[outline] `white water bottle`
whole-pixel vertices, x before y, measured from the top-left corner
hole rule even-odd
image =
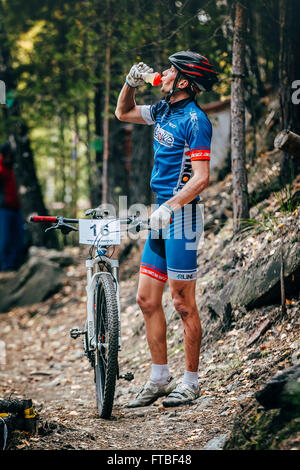
[[[160,74],[156,72],[152,73],[141,73],[141,77],[146,83],[150,83],[152,86],[156,86],[160,85],[161,81],[161,74]]]

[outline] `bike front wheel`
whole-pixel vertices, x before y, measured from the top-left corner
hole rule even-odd
[[[109,273],[102,273],[98,280],[95,293],[95,317],[96,339],[97,345],[95,357],[95,377],[97,406],[100,417],[108,419],[111,415],[114,398],[116,379],[118,368],[118,344],[119,330],[118,309],[117,296],[112,275]]]

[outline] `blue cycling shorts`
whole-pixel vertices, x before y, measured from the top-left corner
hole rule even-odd
[[[174,216],[169,226],[159,232],[151,230],[145,243],[141,260],[140,273],[147,275],[162,282],[166,282],[168,278],[174,280],[180,280],[189,281],[197,279],[197,250],[199,241],[203,235],[204,222],[203,217],[203,205],[195,200],[174,212]],[[165,201],[157,199],[156,209]]]

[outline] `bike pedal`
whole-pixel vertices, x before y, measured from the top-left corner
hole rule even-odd
[[[130,372],[127,373],[123,375],[120,375],[119,378],[122,378],[128,381],[130,381],[134,379],[134,374]]]
[[[71,338],[76,339],[81,335],[85,334],[86,332],[87,331],[82,331],[77,328],[73,328],[70,330],[70,334]]]

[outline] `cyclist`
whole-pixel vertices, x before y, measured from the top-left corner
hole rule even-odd
[[[23,219],[21,209],[21,203],[18,192],[13,165],[13,152],[9,142],[6,142],[0,146],[0,271],[17,270],[23,261],[24,230],[23,223]]]
[[[146,334],[152,360],[152,371],[150,379],[134,399],[126,406],[131,407],[147,406],[154,402],[158,397],[167,396],[163,402],[163,406],[175,406],[189,403],[199,397],[198,368],[202,330],[195,298],[195,292],[197,272],[197,246],[203,227],[199,213],[199,193],[209,185],[209,167],[212,126],[204,111],[196,104],[195,97],[197,93],[204,90],[209,91],[217,80],[217,74],[207,59],[198,53],[187,51],[181,51],[169,56],[170,65],[162,74],[161,90],[166,97],[154,105],[135,105],[135,90],[144,83],[140,74],[154,71],[142,62],[133,66],[120,93],[115,113],[119,120],[133,123],[154,125],[154,165],[151,177],[151,186],[156,195],[156,208],[150,218],[151,229],[159,230],[159,236],[154,238],[152,230],[145,244],[141,262],[137,301],[144,315]],[[168,279],[174,306],[182,320],[184,332],[185,370],[182,381],[177,385],[170,373],[167,357],[166,322],[161,302],[165,283]],[[187,249],[187,243],[193,241],[192,248]]]

